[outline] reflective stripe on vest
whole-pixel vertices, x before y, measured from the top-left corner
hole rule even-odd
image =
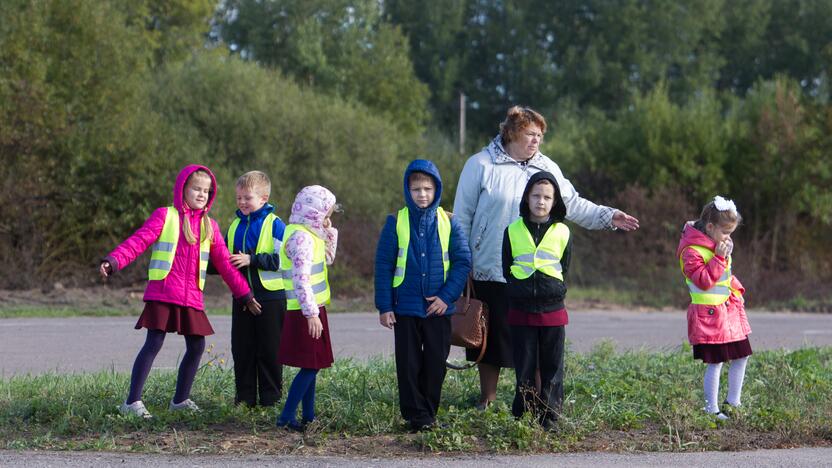
[[[165,222],[160,236],[152,247],[148,273],[149,280],[162,280],[166,278],[170,271],[174,259],[180,231],[179,213],[174,206],[169,206],[166,213]],[[200,231],[201,238],[200,243],[199,274],[198,285],[200,290],[204,290],[204,285],[207,274],[207,267],[210,254],[211,241]]]
[[[401,285],[405,277],[407,255],[409,246],[410,236],[409,209],[405,207],[398,211],[396,227],[398,242],[398,248],[396,262],[396,266],[393,278],[393,287],[397,287]],[[447,278],[447,273],[450,267],[449,252],[449,246],[451,230],[450,220],[443,208],[439,207],[436,210],[437,226],[442,253],[444,277],[443,280]]]
[[[284,231],[284,240],[280,249],[280,261],[282,278],[287,302],[287,310],[301,310],[300,303],[294,287],[292,276],[292,263],[286,253],[286,245],[292,234],[296,231],[305,231],[310,235],[313,241],[313,262],[310,273],[309,279],[314,296],[315,304],[320,305],[328,304],[330,299],[330,291],[325,255],[326,249],[324,240],[320,238],[306,227],[298,224],[289,224]]]
[[[686,276],[686,283],[688,287],[692,304],[707,305],[718,305],[727,301],[733,291],[730,286],[731,282],[731,257],[729,256],[727,260],[727,266],[723,273],[715,284],[709,289],[703,290],[696,286],[691,279]],[[692,245],[688,247],[699,253],[706,265],[715,255],[713,251],[702,246]],[[684,262],[680,254],[680,266],[684,275]]]
[[[513,277],[521,280],[530,277],[535,271],[539,271],[549,276],[563,280],[562,267],[560,261],[568,243],[570,232],[567,226],[562,223],[554,223],[547,230],[539,244],[536,246],[533,238],[521,217],[508,226],[508,231],[513,261],[510,271]]]
[[[273,237],[273,224],[277,216],[270,212],[264,219],[260,231],[257,245],[255,250],[255,254],[271,254],[275,253],[275,245],[279,245],[282,241]],[[258,275],[261,283],[266,290],[275,291],[284,289],[282,275],[280,271],[274,271],[257,269]],[[229,240],[228,244],[229,252],[232,253],[236,231],[240,223],[240,219],[238,216],[232,223],[228,230],[227,237]],[[245,241],[245,232],[244,234],[244,243]]]

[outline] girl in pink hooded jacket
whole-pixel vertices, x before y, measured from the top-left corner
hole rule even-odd
[[[685,224],[677,251],[677,255],[691,295],[691,303],[687,313],[688,335],[695,359],[700,359],[707,364],[704,379],[705,411],[716,416],[720,420],[726,420],[734,407],[739,407],[747,360],[752,351],[748,337],[751,330],[745,311],[743,298],[744,288],[737,278],[731,274],[731,257],[733,242],[730,236],[741,221],[741,217],[732,201],[717,196],[703,208],[699,220]],[[728,394],[721,410],[718,404],[718,392],[721,368],[724,362],[730,362]]]
[[[134,329],[147,328],[146,342],[137,355],[132,371],[130,389],[127,399],[119,408],[121,413],[150,418],[150,414],[141,400],[143,387],[153,362],[163,343],[166,333],[175,332],[185,336],[186,352],[180,364],[174,397],[169,404],[169,410],[198,410],[197,405],[188,397],[205,345],[205,336],[215,333],[204,311],[202,287],[204,283],[207,260],[211,261],[238,301],[244,302],[253,313],[258,314],[261,309],[240,272],[229,264],[229,255],[217,223],[206,215],[216,197],[216,180],[207,166],[189,165],[180,172],[176,180],[172,207],[157,208],[140,228],[103,259],[98,272],[105,278],[130,264],[149,247],[153,247],[148,283],[144,295],[145,307]]]

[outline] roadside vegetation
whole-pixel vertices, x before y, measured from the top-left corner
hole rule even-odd
[[[832,348],[756,352],[749,362],[742,410],[728,423],[719,423],[702,412],[701,365],[691,359],[688,345],[671,353],[615,352],[608,342],[585,354],[567,354],[564,411],[556,432],[545,432],[528,418],[517,420],[508,411],[513,391],[512,372],[502,373],[498,402],[483,413],[473,409],[478,383],[475,371],[448,372],[438,419],[445,427],[418,434],[409,433],[398,411],[394,364],[389,359],[364,362],[341,360],[319,375],[317,404],[318,420],[303,434],[274,429],[277,409],[250,409],[233,405],[233,372],[222,357],[209,352],[196,380],[192,396],[203,410],[194,414],[171,413],[166,410],[176,373],[153,371],[147,383],[144,401],[155,417],[148,421],[120,415],[116,409],[128,386],[129,374],[106,371],[92,374],[15,376],[0,381],[0,449],[56,449],[178,453],[305,453],[386,456],[411,453],[474,452],[553,452],[582,450],[659,451],[741,450],[745,449],[832,444]],[[283,378],[289,383],[293,373],[289,368]]]

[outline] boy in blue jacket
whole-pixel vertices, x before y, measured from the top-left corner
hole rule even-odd
[[[442,184],[438,169],[431,161],[418,159],[411,162],[404,173],[404,195],[406,207],[388,217],[380,235],[375,260],[375,304],[380,313],[380,325],[394,330],[395,344],[395,356],[401,415],[414,431],[428,430],[434,426],[446,371],[445,364],[450,348],[451,323],[450,315],[454,313],[454,302],[461,294],[471,267],[470,251],[467,240],[460,226],[440,206]]]
[[[235,402],[253,406],[258,403],[263,406],[274,406],[282,397],[282,367],[278,362],[278,351],[286,306],[286,300],[280,269],[279,253],[286,224],[274,213],[275,207],[269,203],[271,184],[267,175],[260,171],[251,171],[240,176],[236,184],[237,217],[230,226],[226,236],[226,242],[231,254],[230,261],[245,276],[256,299],[262,306],[262,312],[257,316],[234,301],[232,307],[231,349],[234,362],[235,384]]]

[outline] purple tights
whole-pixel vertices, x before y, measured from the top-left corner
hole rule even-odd
[[[126,403],[131,404],[141,399],[142,391],[154,360],[165,340],[166,332],[159,330],[152,330],[148,329],[146,341],[137,356],[132,370],[130,388]],[[180,363],[175,393],[173,400],[176,403],[180,403],[189,397],[191,389],[205,346],[205,336],[185,335],[186,351]]]

